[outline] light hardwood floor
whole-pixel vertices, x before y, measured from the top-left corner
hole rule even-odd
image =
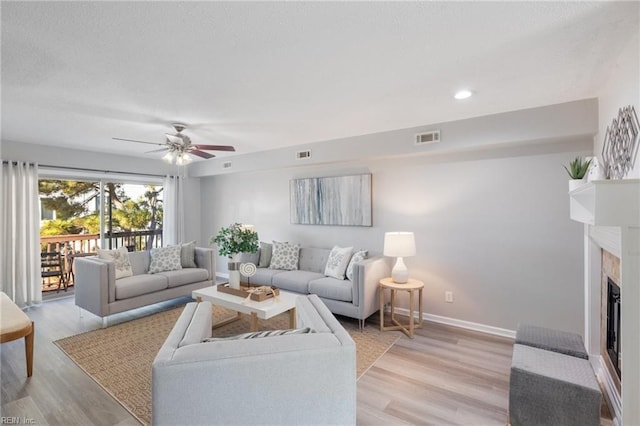
[[[513,344],[512,340],[426,322],[424,328],[417,330],[415,338],[411,340],[399,332],[400,340],[358,380],[357,419],[359,425],[434,424],[486,425],[507,423],[509,369]],[[102,327],[102,320],[86,312],[81,318],[72,296],[47,302],[26,312],[36,323],[36,334],[33,378],[27,379],[22,340],[0,344],[1,365],[2,409],[1,416],[33,419],[36,424],[63,425],[135,425],[139,424],[126,410],[74,364],[53,342],[57,339]],[[185,303],[188,299],[179,300],[112,316],[108,324],[113,324]],[[608,411],[604,408],[602,424],[607,425],[611,423]],[[367,327],[377,327],[376,315],[367,322]]]

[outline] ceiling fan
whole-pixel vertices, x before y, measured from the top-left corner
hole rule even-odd
[[[162,157],[166,161],[180,165],[184,165],[190,163],[193,159],[187,154],[191,154],[206,159],[212,158],[216,155],[204,151],[235,151],[234,146],[224,145],[215,145],[193,144],[188,136],[181,132],[188,126],[183,124],[176,123],[172,124],[177,134],[165,134],[166,140],[164,143],[151,142],[119,138],[111,138],[115,140],[125,141],[162,146],[162,148],[157,150],[149,151],[147,153],[166,151],[168,152]]]

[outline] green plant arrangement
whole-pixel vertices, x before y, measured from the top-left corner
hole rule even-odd
[[[218,245],[218,254],[230,257],[235,254],[242,253],[255,253],[259,248],[259,238],[257,233],[252,226],[243,225],[239,223],[233,223],[226,228],[222,227],[216,236],[211,238],[210,244],[214,243]]]
[[[585,160],[585,159],[581,157],[577,157],[569,163],[569,168],[563,166],[567,172],[569,176],[573,179],[583,179],[587,172],[591,163],[592,159]]]

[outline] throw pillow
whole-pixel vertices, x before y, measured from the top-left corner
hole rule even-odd
[[[353,247],[342,248],[337,246],[334,246],[330,253],[326,264],[324,273],[327,276],[343,280],[345,277],[346,270],[353,251]]]
[[[275,336],[298,334],[306,334],[315,332],[308,327],[299,329],[277,330],[270,330],[247,333],[240,334],[226,337],[214,337],[203,339],[202,342],[228,341],[229,340],[239,340],[259,338]]]
[[[271,261],[269,265],[269,269],[294,270],[298,270],[299,245],[286,242],[281,242],[273,241],[273,248]]]
[[[150,251],[151,260],[149,268],[149,273],[152,274],[165,271],[179,270],[182,269],[181,262],[181,248],[180,244],[175,246],[170,246],[162,248],[155,248]]]
[[[270,264],[272,256],[272,244],[267,243],[263,242],[260,242],[260,248],[259,267],[267,268]]]
[[[197,266],[195,263],[195,241],[190,241],[192,242],[181,244],[181,250],[180,254],[181,264],[182,268],[196,268]]]
[[[351,281],[353,280],[353,276],[354,264],[363,260],[367,258],[368,254],[368,251],[364,250],[360,250],[353,254],[350,261],[346,271],[346,278]]]
[[[132,268],[126,247],[121,247],[115,250],[97,249],[98,258],[106,260],[113,261],[115,265],[115,279],[125,278],[133,275]]]

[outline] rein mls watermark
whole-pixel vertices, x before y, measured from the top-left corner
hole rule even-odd
[[[16,416],[12,417],[7,417],[4,416],[0,417],[0,424],[4,425],[7,424],[13,425],[28,424],[36,424],[35,419],[26,417],[20,417]]]

